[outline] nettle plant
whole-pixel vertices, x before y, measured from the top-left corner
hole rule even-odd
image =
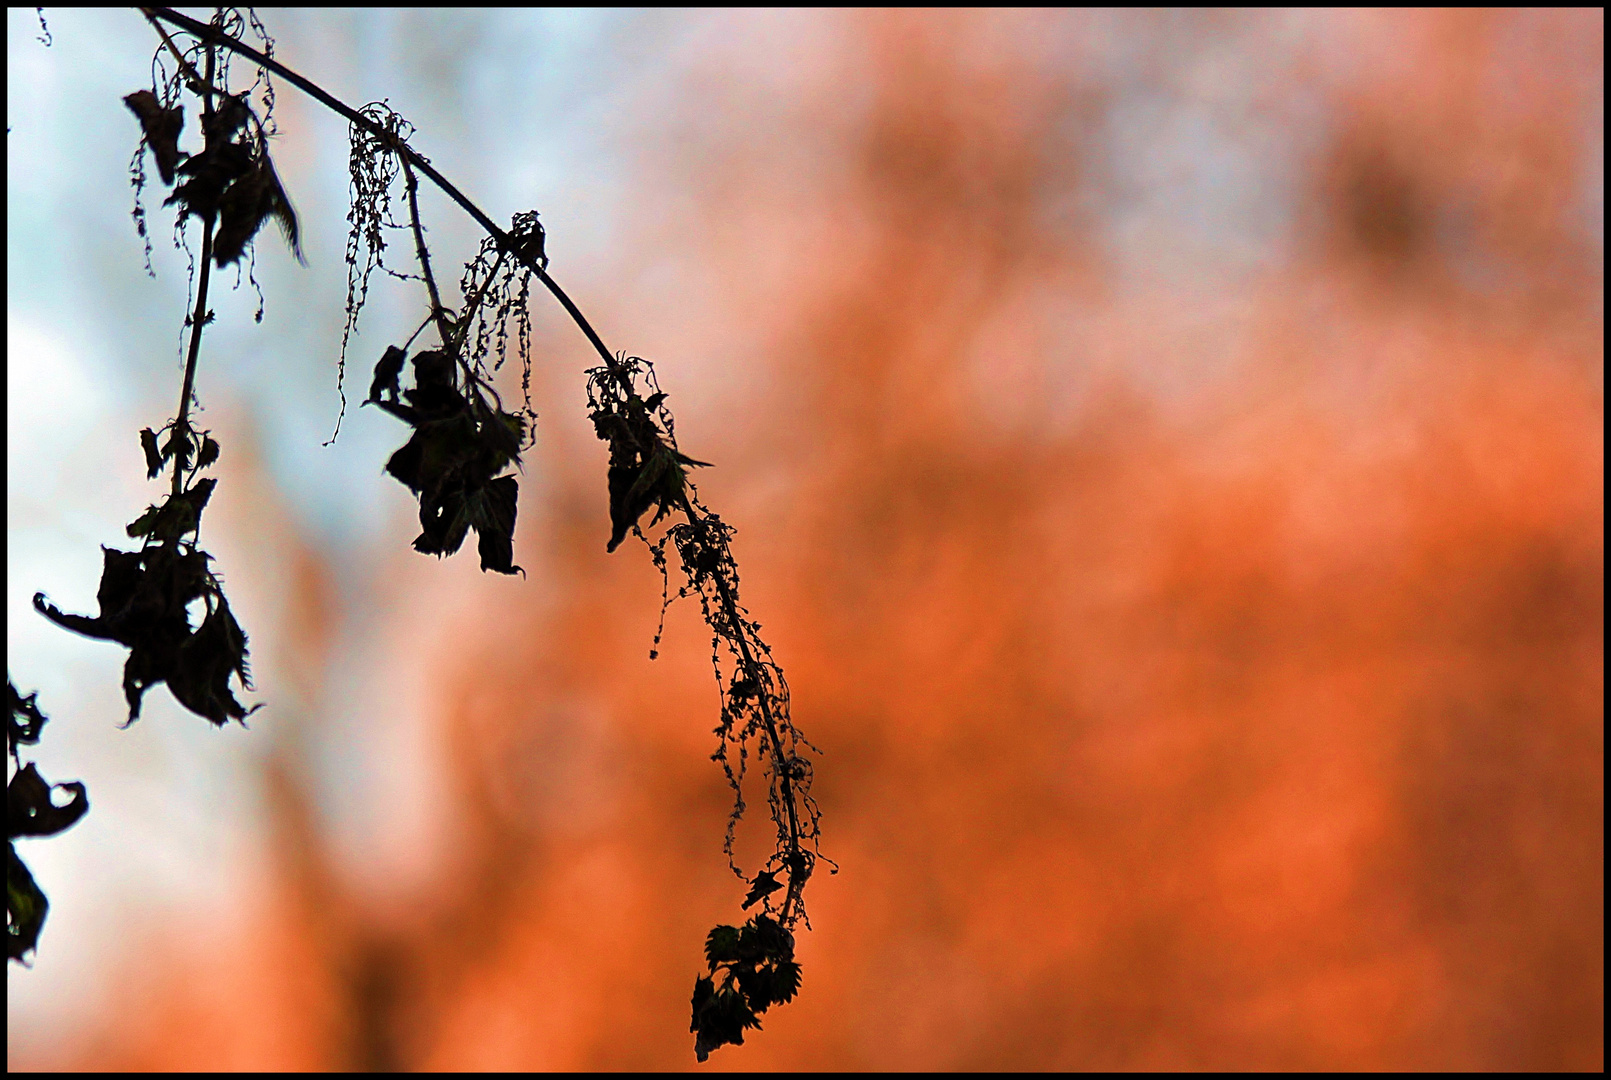
[[[341,404],[348,349],[375,270],[424,285],[426,308],[418,327],[379,357],[365,400],[410,426],[409,438],[384,465],[420,502],[416,551],[444,558],[459,551],[473,530],[481,568],[512,576],[521,456],[534,445],[537,415],[531,407],[530,286],[535,279],[557,300],[602,360],[587,372],[588,417],[609,449],[607,480],[611,553],[631,534],[644,544],[663,579],[661,619],[649,657],[656,657],[669,604],[694,595],[712,635],[712,661],[721,701],[715,754],[735,797],[723,842],[729,866],[749,887],[741,906],[748,921],[715,927],[704,942],[707,973],[695,978],[691,1024],[699,1061],[724,1044],[739,1044],[770,1007],[792,1000],[802,981],[793,932],[807,921],[804,891],[820,859],[819,807],[811,795],[814,748],[793,724],[785,676],[740,597],[732,527],[701,502],[688,471],[707,465],[681,452],[667,398],[649,361],[611,352],[577,306],[550,276],[537,212],[515,213],[507,231],[497,225],[412,147],[413,127],[382,102],[355,110],[274,59],[274,42],[253,10],[221,8],[205,23],[166,8],[139,9],[158,36],[150,85],[123,98],[141,133],[131,165],[135,226],[151,257],[144,193],[148,152],[175,213],[174,244],[189,253],[194,304],[185,317],[188,349],[176,417],[138,433],[151,480],[167,474],[169,492],[126,527],[135,550],[105,549],[96,616],[70,614],[36,594],[35,609],[62,628],[127,647],[123,683],[130,724],[139,717],[143,694],[161,682],[182,706],[218,726],[250,716],[233,687],[250,688],[247,637],[231,610],[213,558],[200,546],[202,518],[217,481],[204,474],[220,459],[220,444],[191,418],[213,271],[242,263],[262,302],[253,269],[254,246],[271,220],[300,262],[299,221],[273,162],[275,77],[343,116],[351,126],[347,312],[336,368]],[[59,784],[72,798],[59,808],[32,764],[22,769],[16,746],[36,742],[44,720],[33,699],[8,686],[11,704],[8,816],[11,837],[55,834],[80,818],[88,807],[83,784]],[[421,178],[435,184],[487,233],[460,277],[458,306],[444,302],[416,199]],[[751,874],[738,867],[733,846],[753,751],[776,835],[772,854]],[[35,946],[48,904],[12,845],[8,874],[8,950],[20,962]],[[521,404],[507,405],[492,383],[512,349],[523,373]],[[399,233],[410,242],[416,267],[407,273],[385,264],[386,241]],[[252,82],[232,78],[232,58],[252,64]],[[672,555],[681,584],[670,589]],[[644,531],[669,523],[656,541]]]

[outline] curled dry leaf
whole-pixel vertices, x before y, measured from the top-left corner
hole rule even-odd
[[[164,108],[154,93],[148,90],[139,90],[124,97],[124,102],[140,121],[147,142],[157,163],[163,184],[172,185],[175,178],[175,171],[183,155],[178,148],[178,139],[183,127],[183,107],[178,105],[171,108]]]
[[[415,430],[408,442],[390,457],[385,470],[419,497],[421,532],[412,545],[421,553],[445,556],[458,552],[470,529],[476,530],[481,568],[507,574],[522,572],[512,561],[512,538],[517,512],[518,482],[514,476],[498,476],[510,465],[518,465],[525,429],[522,417],[489,407],[476,392],[467,398],[456,383],[457,365],[447,352],[426,349],[413,356],[414,388],[398,391],[404,350],[389,347],[375,368],[369,401],[410,424]]]
[[[7,883],[8,887],[7,920],[8,959],[21,962],[35,949],[50,904],[17,853],[14,841],[20,838],[55,835],[74,824],[87,812],[88,802],[84,784],[75,782],[53,785],[40,776],[34,763],[18,769],[7,786],[8,848]],[[36,694],[20,695],[8,677],[9,716],[8,727],[8,747],[14,758],[18,744],[35,745],[47,718],[38,710]],[[68,792],[69,800],[59,807],[52,798],[53,787]]]
[[[670,514],[685,498],[686,468],[708,466],[681,453],[677,448],[662,408],[666,395],[658,391],[645,398],[638,393],[636,378],[644,363],[634,358],[617,365],[592,369],[589,373],[589,416],[598,438],[611,446],[607,478],[612,529],[606,551],[613,552],[649,509],[657,508],[651,527]]]
[[[157,683],[166,682],[179,703],[217,725],[246,718],[248,711],[235,699],[228,682],[232,675],[250,690],[247,638],[232,613],[219,585],[206,566],[211,557],[199,549],[170,541],[151,544],[136,553],[104,548],[104,572],[97,595],[101,614],[93,617],[64,612],[36,593],[34,608],[61,627],[92,638],[115,641],[129,648],[123,683],[131,723],[139,717],[144,692]],[[199,629],[191,627],[188,606],[200,598],[208,611]]]

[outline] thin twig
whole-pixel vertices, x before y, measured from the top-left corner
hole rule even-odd
[[[196,306],[192,316],[191,335],[178,414],[173,430],[175,450],[171,493],[176,496],[182,491],[184,466],[189,444],[188,433],[188,413],[192,397],[202,332],[208,319],[207,304],[212,258],[213,216],[203,216],[203,235],[200,257],[201,261]],[[207,129],[212,113],[212,93],[204,89],[203,96],[203,130]],[[210,86],[214,74],[215,56],[213,48],[209,44],[206,57],[207,75],[204,85]]]
[[[406,156],[399,155],[403,168],[413,234],[416,245],[416,251],[430,299],[432,317],[436,320],[443,345],[447,348],[453,336],[453,325],[442,304],[438,288],[431,267],[428,249],[425,242],[417,201],[418,181]]]
[[[788,912],[805,882],[796,879],[804,868],[799,823],[792,790],[790,763],[784,752],[781,737],[770,707],[768,693],[759,693],[758,700],[773,750],[774,770],[781,780],[782,799],[787,809],[789,832],[789,850],[790,888],[781,915],[786,923]],[[713,574],[724,611],[734,632],[732,640],[736,641],[747,676],[761,686],[761,668],[748,646],[736,599],[732,594],[723,575]],[[691,524],[700,532],[702,545],[708,540],[710,533],[707,523],[697,511],[685,490],[679,494],[679,508]]]

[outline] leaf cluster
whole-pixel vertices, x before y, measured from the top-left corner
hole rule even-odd
[[[196,478],[196,472],[217,460],[218,446],[208,435],[176,425],[172,436],[159,448],[156,433],[144,429],[140,437],[152,477],[169,464],[182,476],[187,460],[195,460],[188,487],[178,484],[168,497],[149,508],[127,527],[128,535],[146,541],[139,551],[125,551],[103,547],[103,571],[97,595],[100,613],[93,617],[62,612],[40,593],[34,596],[34,608],[61,627],[92,638],[115,641],[131,649],[122,679],[131,723],[139,717],[144,692],[164,681],[182,706],[218,725],[249,715],[230,689],[232,675],[250,690],[247,639],[231,611],[220,582],[207,566],[212,558],[193,541],[216,481]],[[191,607],[200,600],[204,614],[199,625],[191,626]]]
[[[177,145],[184,126],[184,108],[177,104],[164,105],[152,91],[142,90],[127,95],[123,100],[141,123],[145,143],[151,150],[164,185],[184,177],[163,205],[178,205],[180,222],[192,214],[217,227],[213,243],[213,258],[220,269],[238,261],[263,224],[272,217],[278,223],[295,256],[302,262],[297,218],[268,153],[266,133],[252,111],[245,95],[221,94],[218,107],[207,115],[203,123],[204,149],[187,154]]]
[[[686,468],[708,466],[683,454],[677,449],[670,414],[663,408],[667,395],[659,389],[650,364],[635,357],[590,370],[588,385],[589,416],[598,438],[608,443],[610,450],[608,482],[612,531],[606,550],[612,553],[652,507],[657,511],[650,523],[652,527],[686,501]],[[640,393],[639,375],[644,377],[646,395]]]
[[[18,745],[36,745],[47,719],[37,707],[37,694],[21,695],[8,676],[8,751],[17,767],[7,786],[8,854],[7,883],[8,887],[7,924],[8,959],[20,962],[35,948],[50,904],[14,848],[16,839],[56,835],[77,822],[88,810],[87,792],[81,781],[52,785],[39,774],[35,763],[22,767],[17,752]],[[58,807],[50,796],[54,787],[70,793],[68,802]]]
[[[399,389],[406,353],[392,345],[377,364],[368,400],[415,428],[408,442],[391,456],[384,470],[407,486],[419,498],[421,532],[412,545],[418,552],[446,556],[458,551],[471,528],[477,532],[481,568],[507,574],[524,572],[512,563],[512,547],[517,508],[518,484],[516,477],[498,475],[511,465],[518,465],[525,432],[525,418],[488,404],[476,385],[460,381],[460,367],[449,353],[438,348],[417,352],[410,361],[415,383],[409,390]]]
[[[710,932],[704,946],[710,974],[697,977],[693,994],[691,1032],[696,1033],[695,1050],[699,1062],[706,1061],[711,1051],[727,1044],[743,1045],[745,1030],[761,1028],[759,1016],[774,1004],[787,1003],[800,990],[801,968],[794,960],[794,939],[789,930],[765,914],[759,914],[740,927],[720,924]]]

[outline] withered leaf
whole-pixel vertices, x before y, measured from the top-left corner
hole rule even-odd
[[[61,832],[78,821],[88,809],[87,793],[83,782],[73,782],[51,785],[40,776],[35,764],[31,763],[15,773],[7,787],[7,814],[8,838],[49,836]],[[58,807],[51,799],[52,786],[64,789],[72,796],[67,804]]]
[[[741,906],[742,910],[747,910],[773,892],[782,887],[771,872],[761,871],[754,879],[750,890]]]
[[[758,1017],[773,1005],[792,1000],[801,982],[800,966],[793,961],[793,936],[776,921],[761,913],[741,927],[716,926],[707,937],[705,951],[712,975],[697,979],[693,999],[692,1028],[696,1034],[695,1053],[703,1062],[711,1051],[728,1043],[741,1044],[744,1029],[761,1027]],[[771,873],[758,873],[751,903],[763,885],[778,886]],[[722,989],[716,990],[716,978],[722,978]]]
[[[214,240],[214,256],[217,267],[222,268],[238,260],[264,222],[271,216],[275,218],[299,263],[306,264],[300,248],[297,219],[266,151],[260,147],[254,166],[230,186],[219,199],[219,224]]]
[[[388,347],[374,369],[374,374],[368,397],[369,402],[378,402],[385,393],[394,403],[399,397],[401,392],[399,386],[400,377],[407,354],[403,349],[394,345]]]
[[[250,109],[247,103],[245,94],[237,95],[223,94],[211,117],[206,119],[204,125],[204,134],[207,142],[211,144],[227,139],[246,122],[250,115]]]
[[[764,914],[758,914],[745,928],[754,927],[755,940],[763,955],[772,959],[792,959],[794,950],[793,934],[772,918]]]
[[[607,477],[612,531],[606,550],[613,553],[651,507],[658,508],[650,526],[667,517],[685,499],[686,467],[707,465],[679,452],[651,415],[665,399],[665,393],[657,390],[646,401],[633,390],[631,371],[594,369],[589,388],[590,417],[598,437],[611,446]]]
[[[199,481],[190,489],[170,496],[162,503],[151,507],[126,528],[129,537],[148,536],[155,540],[173,540],[198,529],[200,516],[216,484],[216,480],[207,478]]]
[[[521,568],[512,564],[512,538],[517,510],[518,483],[515,477],[501,477],[491,481],[481,490],[471,522],[478,532],[478,551],[482,571],[491,570],[506,574],[519,573]]]
[[[696,1032],[699,1027],[700,1015],[704,1006],[714,995],[714,984],[712,978],[703,976],[697,977],[692,1000],[692,1020],[689,1032]]]
[[[36,593],[34,608],[59,626],[90,637],[116,641],[131,649],[125,665],[123,683],[131,723],[139,717],[144,693],[155,684],[167,681],[180,703],[217,724],[247,715],[227,687],[231,672],[249,689],[246,638],[206,566],[209,556],[199,549],[154,543],[135,553],[104,549],[105,565],[98,595],[101,615],[90,617],[62,612]],[[192,601],[207,596],[209,613],[199,629],[191,629],[187,607]]]
[[[707,1061],[710,1051],[727,1044],[743,1045],[745,1029],[761,1027],[760,1022],[748,1005],[739,989],[730,985],[717,991],[703,1002],[695,1020],[696,1041],[694,1046],[699,1062]]]
[[[191,156],[176,171],[191,178],[176,188],[163,205],[180,204],[182,217],[193,213],[206,221],[214,220],[226,188],[252,170],[254,162],[251,148],[233,141],[207,146],[202,153]]]
[[[8,959],[21,962],[35,948],[49,906],[46,898],[37,885],[28,869],[17,854],[13,843],[8,843],[9,854],[7,875],[8,895]]]
[[[160,449],[161,458],[165,461],[171,458],[176,459],[176,468],[182,471],[186,468],[189,460],[191,448],[191,441],[188,430],[176,426],[171,430],[168,440]]]
[[[148,90],[140,90],[124,97],[124,102],[140,121],[148,144],[156,160],[163,183],[170,186],[174,181],[176,168],[181,156],[177,143],[183,126],[183,107],[178,105],[168,109],[163,108],[155,94]]]
[[[200,627],[179,647],[176,664],[165,680],[175,698],[188,709],[222,727],[231,718],[243,720],[248,711],[235,699],[229,685],[231,675],[237,676],[245,688],[250,689],[247,638],[230,611],[228,603],[221,596]]]
[[[203,441],[196,464],[197,469],[207,468],[218,460],[220,449],[219,444],[208,435]]]
[[[140,434],[142,448],[148,468],[148,478],[155,478],[161,471],[166,457],[158,449],[155,433],[149,428],[143,428]]]
[[[524,572],[512,563],[512,540],[518,501],[518,481],[513,476],[498,476],[509,464],[518,463],[524,424],[523,418],[489,408],[476,393],[474,406],[456,384],[456,363],[451,355],[440,350],[423,350],[413,357],[414,387],[401,392],[402,349],[389,348],[376,368],[369,399],[415,428],[407,443],[391,455],[384,469],[419,497],[421,532],[412,545],[421,553],[445,556],[458,552],[472,527],[477,533],[481,568],[508,574]]]
[[[709,932],[705,947],[707,962],[713,971],[719,964],[731,962],[739,959],[738,949],[739,931],[737,927],[726,925],[718,925]]]
[[[762,1012],[771,1005],[786,1003],[796,995],[801,983],[801,969],[799,964],[791,960],[777,960],[758,969],[755,981],[756,991],[750,1003],[757,1012]]]
[[[37,707],[37,692],[25,696],[20,694],[8,676],[9,717],[8,722],[8,751],[14,755],[18,745],[33,745],[38,743],[41,729],[48,720]]]

